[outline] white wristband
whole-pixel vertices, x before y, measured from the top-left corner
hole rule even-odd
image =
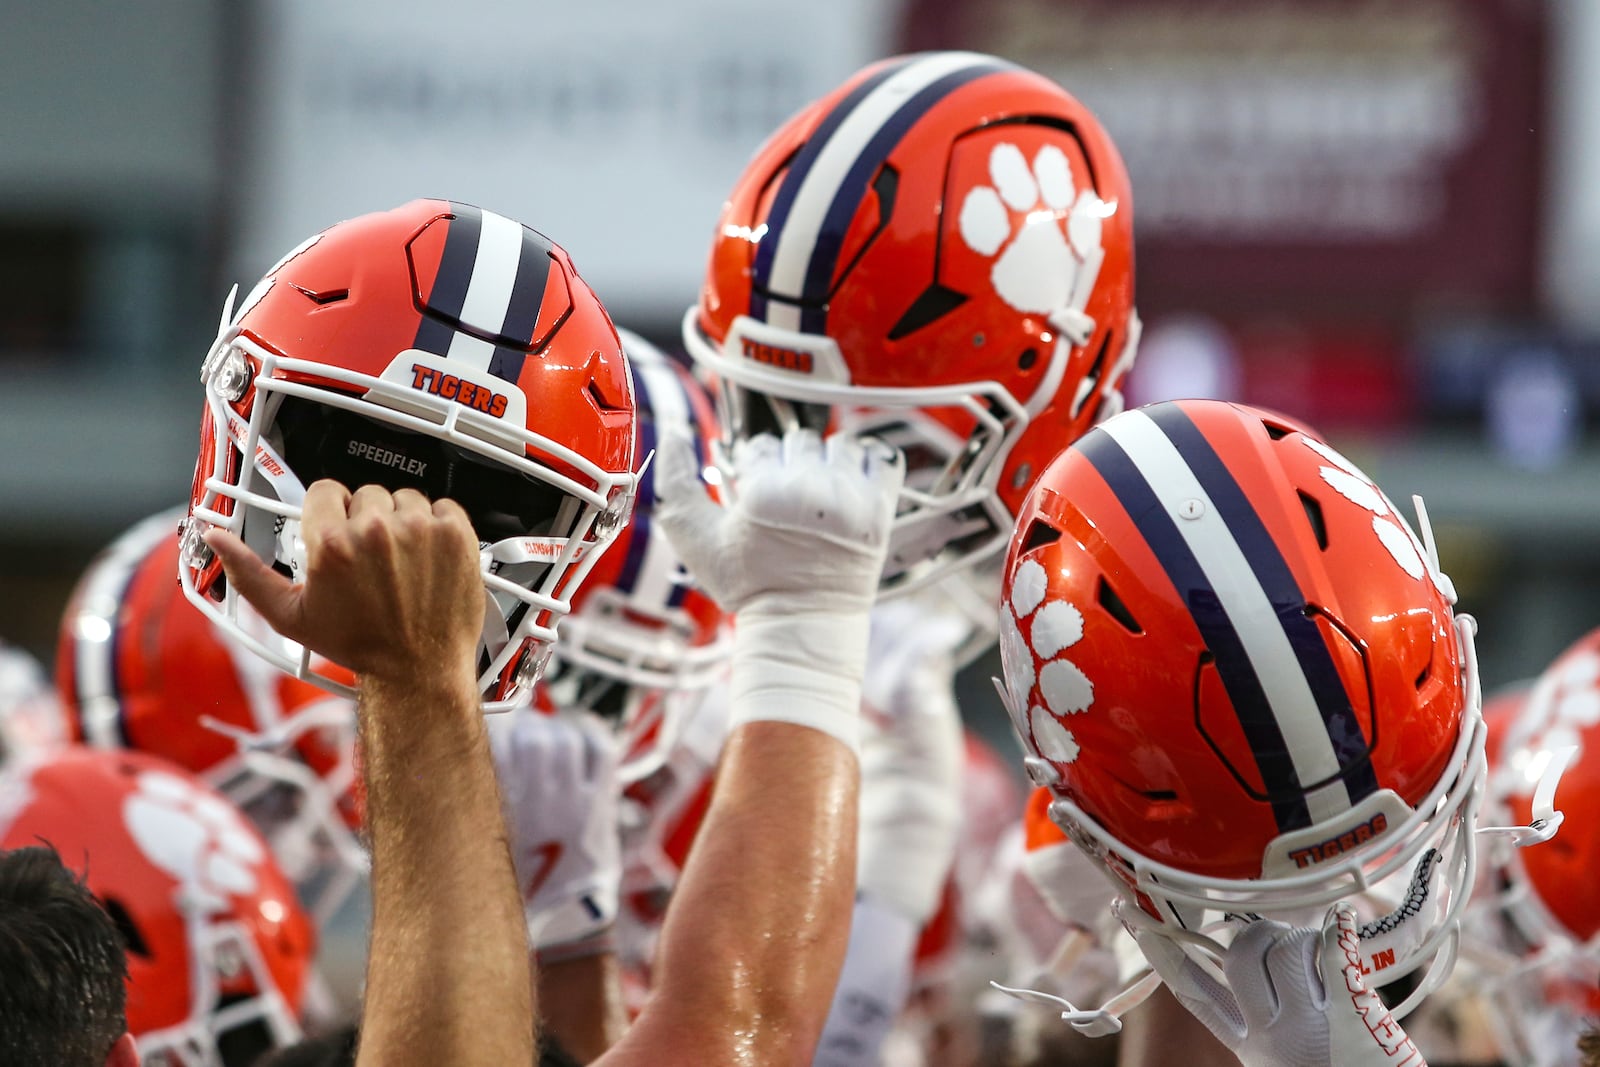
[[[859,754],[861,683],[865,668],[870,617],[865,606],[857,612],[811,611],[791,597],[762,596],[741,608],[736,619],[730,693],[730,729],[751,721],[777,721],[808,727],[831,735]]]

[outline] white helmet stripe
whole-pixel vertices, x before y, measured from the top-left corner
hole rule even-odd
[[[119,625],[122,603],[140,563],[161,539],[173,533],[185,509],[170,509],[141,521],[115,541],[91,566],[72,618],[75,683],[79,719],[86,743],[97,748],[115,749],[123,747],[120,694],[116,664]]]
[[[461,322],[497,332],[507,313],[523,252],[523,227],[520,223],[490,211],[481,211],[481,221],[475,258],[460,316]],[[495,348],[491,342],[458,330],[453,336],[446,356],[478,370],[487,370]]]
[[[1102,424],[1101,429],[1116,442],[1161,501],[1168,507],[1171,519],[1215,593],[1248,658],[1275,719],[1300,783],[1327,782],[1304,795],[1313,824],[1336,817],[1351,807],[1349,793],[1322,714],[1312,688],[1268,594],[1222,513],[1176,446],[1147,414],[1138,410]]]
[[[638,404],[641,409],[648,407],[658,443],[673,433],[694,435],[688,399],[674,369],[664,358],[639,357],[639,346],[629,344],[626,349],[640,385]],[[673,606],[670,599],[675,589],[680,561],[663,534],[652,527],[647,533],[647,543],[629,601],[663,611]]]
[[[777,243],[763,287],[770,292],[792,298],[802,297],[816,244],[837,194],[849,173],[880,132],[923,90],[950,74],[970,68],[997,69],[995,58],[968,52],[942,52],[903,65],[864,97],[832,132],[802,177],[788,208],[777,221],[776,233],[769,233],[766,239]],[[800,309],[784,300],[768,303],[766,321],[775,327],[796,329],[800,327]]]

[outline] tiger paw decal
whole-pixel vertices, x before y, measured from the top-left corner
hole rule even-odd
[[[253,894],[259,882],[257,869],[266,856],[259,838],[225,801],[200,791],[176,776],[153,771],[139,775],[138,790],[124,802],[124,817],[131,836],[151,862],[174,878],[180,885],[203,896],[215,906],[225,906],[226,896]]]
[[[1570,746],[1582,751],[1584,734],[1600,722],[1600,653],[1589,647],[1571,650],[1543,674],[1529,696],[1527,706],[1522,713],[1531,747],[1548,752],[1557,751]],[[1527,774],[1518,775],[1517,792],[1523,795],[1531,794],[1536,781],[1530,781]]]
[[[1025,313],[1050,314],[1074,305],[1084,263],[1101,248],[1102,224],[1108,208],[1092,190],[1077,191],[1067,156],[1055,145],[1044,145],[1030,164],[1016,144],[998,143],[989,156],[990,185],[975,186],[963,199],[959,217],[959,232],[970,249],[984,256],[995,256],[990,275],[997,293],[1010,306]]]
[[[1372,527],[1380,542],[1397,564],[1411,577],[1420,580],[1426,575],[1448,597],[1440,575],[1435,571],[1425,551],[1404,519],[1398,514],[1389,500],[1375,484],[1337,451],[1309,437],[1302,437],[1303,442],[1331,465],[1321,466],[1320,473],[1324,481],[1344,498],[1372,513]]]
[[[1081,748],[1063,720],[1088,710],[1094,701],[1094,685],[1080,668],[1061,654],[1082,639],[1084,622],[1081,611],[1066,600],[1045,601],[1047,575],[1041,564],[1029,559],[1016,568],[1010,600],[1002,613],[1000,642],[1004,673],[1008,681],[1008,705],[1017,731],[1024,740],[1031,736],[1038,754],[1056,763],[1073,763]]]

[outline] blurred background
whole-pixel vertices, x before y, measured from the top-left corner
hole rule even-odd
[[[229,286],[250,284],[299,240],[345,217],[431,195],[469,201],[527,221],[564,245],[619,321],[680,352],[676,324],[695,291],[721,197],[761,139],[792,112],[872,59],[910,49],[965,47],[998,53],[1055,77],[1097,111],[1123,151],[1135,191],[1139,306],[1147,326],[1132,399],[1206,395],[1260,403],[1306,419],[1375,476],[1398,503],[1423,493],[1466,609],[1480,616],[1484,678],[1490,687],[1532,674],[1600,617],[1600,446],[1600,5],[1534,0],[594,0],[562,5],[514,0],[176,1],[131,5],[59,0],[0,7],[0,635],[50,661],[63,602],[89,556],[134,520],[187,498],[202,397],[197,373]],[[993,702],[981,662],[971,692]]]

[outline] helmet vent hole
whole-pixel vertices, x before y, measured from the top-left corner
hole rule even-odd
[[[1037,362],[1038,356],[1038,350],[1030,347],[1021,353],[1018,360],[1018,368],[1025,371],[1031,370]]]
[[[969,299],[966,295],[945,287],[935,282],[920,294],[889,331],[888,340],[896,341],[928,325],[964,304]]]
[[[1025,555],[1033,551],[1056,543],[1062,536],[1061,531],[1036,518],[1030,525],[1022,549],[1022,554]]]
[[[318,306],[324,306],[349,299],[349,289],[345,288],[329,290],[318,292],[296,285],[295,288]]]
[[[1143,630],[1126,605],[1115,592],[1102,575],[1097,582],[1097,601],[1113,618],[1129,632],[1135,634],[1142,634]]]
[[[1097,351],[1093,362],[1085,378],[1092,383],[1098,383],[1103,371],[1112,339],[1112,331],[1108,329],[1102,336],[1101,343]]]
[[[1329,543],[1327,530],[1322,508],[1315,499],[1303,492],[1298,492],[1305,513],[1320,548],[1327,551]]]
[[[119,900],[112,898],[102,901],[103,906],[122,938],[128,952],[146,959],[152,958],[152,953],[129,913]]]
[[[593,379],[587,384],[586,390],[598,409],[604,412],[612,412],[624,410],[623,408],[609,401],[603,394],[597,381]]]
[[[1100,380],[1105,368],[1106,361],[1113,337],[1113,332],[1109,328],[1101,335],[1101,341],[1091,365],[1079,387],[1078,396],[1071,414],[1075,418],[1081,413],[1084,401],[1092,396],[1096,397],[1096,412],[1103,397],[1100,391]]]
[[[1428,662],[1418,675],[1415,681],[1415,688],[1420,691],[1430,679],[1433,664],[1431,656]]]
[[[1290,427],[1263,419],[1263,425],[1269,437],[1275,441],[1280,440],[1294,432]]]

